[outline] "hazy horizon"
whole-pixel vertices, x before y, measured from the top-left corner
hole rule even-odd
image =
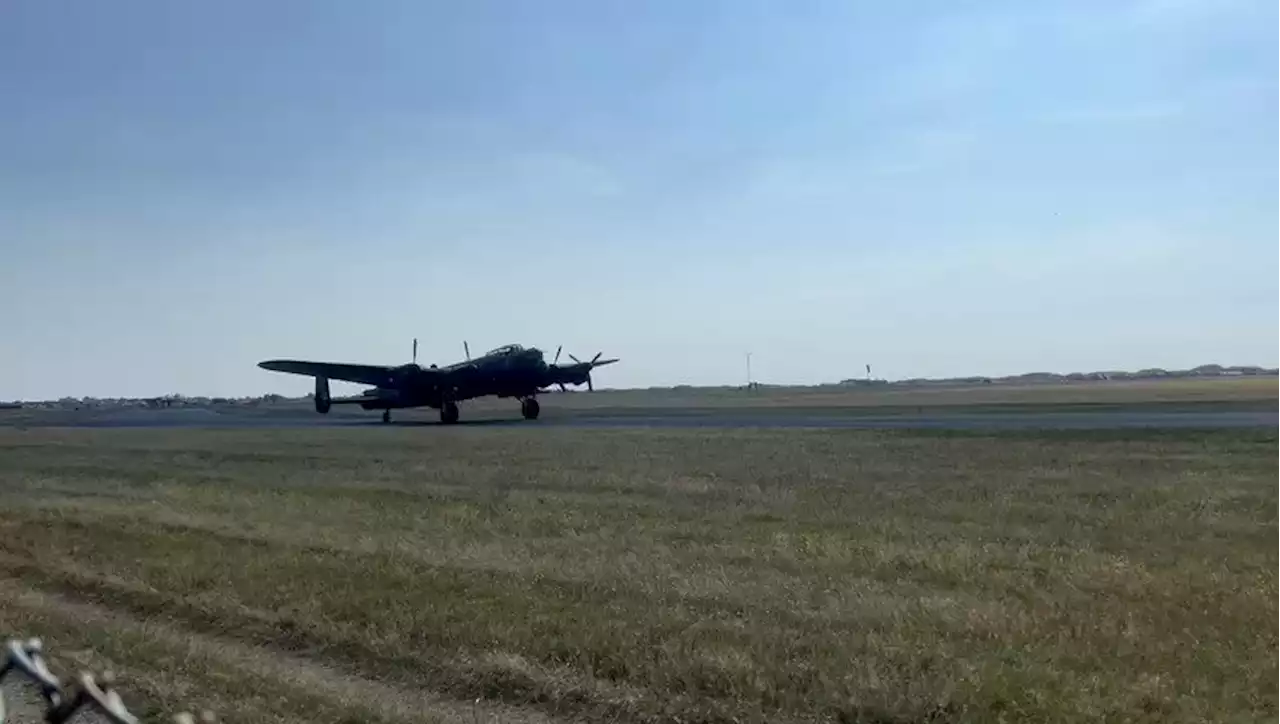
[[[1169,0],[859,4],[831,0],[795,6],[750,1],[675,2],[442,3],[386,0],[358,5],[329,0],[193,5],[144,0],[108,5],[12,1],[0,15],[0,140],[1,399],[304,394],[312,382],[256,368],[260,360],[283,357],[384,364],[407,363],[416,336],[421,364],[450,361],[510,342],[623,360],[596,373],[601,387],[742,384],[747,351],[759,382],[810,385],[872,374],[891,379],[1280,363],[1277,33],[1278,5],[1254,0]]]

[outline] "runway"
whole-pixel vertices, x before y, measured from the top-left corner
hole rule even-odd
[[[504,410],[476,410],[459,421],[458,427],[568,427],[591,428],[643,427],[652,428],[774,428],[997,430],[1054,429],[1210,428],[1278,428],[1278,415],[1275,406],[1207,404],[1101,406],[1091,405],[1025,406],[1020,405],[937,408],[711,407],[628,407],[543,410],[542,418],[529,422]],[[290,407],[286,409],[194,407],[174,409],[108,409],[79,411],[45,410],[0,411],[0,427],[129,428],[176,428],[431,427],[441,426],[430,410],[400,411],[388,426],[373,412],[320,415],[306,408]]]

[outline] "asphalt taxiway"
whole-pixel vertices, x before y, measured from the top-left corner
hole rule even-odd
[[[1279,416],[1276,407],[1199,405],[1134,405],[1116,407],[1080,406],[973,408],[958,406],[950,409],[729,407],[712,408],[678,407],[667,408],[647,407],[570,409],[546,409],[538,421],[528,421],[502,410],[478,410],[462,418],[460,426],[509,426],[696,428],[752,428],[932,429],[975,430],[1167,428],[1277,428]],[[94,428],[234,428],[383,427],[377,413],[320,415],[306,408],[249,410],[211,407],[167,409],[109,409],[78,411],[30,410],[0,413],[0,426]],[[429,410],[400,414],[387,427],[413,426],[432,427],[440,425]]]

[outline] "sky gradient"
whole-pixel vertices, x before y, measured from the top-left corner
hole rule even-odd
[[[0,11],[0,400],[89,396],[301,394],[310,381],[258,370],[258,360],[280,357],[393,364],[408,361],[412,337],[420,338],[419,362],[445,362],[508,342],[623,358],[596,376],[599,386],[742,383],[747,350],[758,381],[810,384],[853,376],[914,377],[1278,362],[1277,3],[1245,0],[811,2],[578,0],[477,2],[291,0],[227,2],[8,0]]]

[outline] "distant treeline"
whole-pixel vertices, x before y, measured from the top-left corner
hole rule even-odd
[[[1035,372],[1012,376],[996,377],[978,376],[940,379],[916,378],[889,383],[882,380],[852,379],[842,380],[841,385],[885,384],[908,385],[934,385],[1005,384],[1030,384],[1070,382],[1201,377],[1278,376],[1279,369],[1254,366],[1227,366],[1208,364],[1185,370],[1167,370],[1159,368],[1143,369],[1135,372],[1119,370],[1115,371],[1075,372],[1064,374],[1045,372]]]

